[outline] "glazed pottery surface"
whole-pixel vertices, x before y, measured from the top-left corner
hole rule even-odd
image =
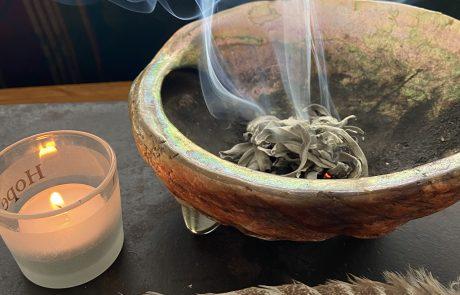
[[[218,158],[216,152],[232,143],[235,138],[224,133],[212,134],[200,119],[207,116],[200,92],[187,90],[187,79],[176,79],[173,87],[185,88],[181,95],[165,97],[164,81],[170,73],[179,68],[197,68],[202,53],[200,20],[189,24],[175,34],[134,82],[130,95],[130,114],[133,126],[133,133],[139,152],[180,202],[192,207],[223,224],[234,226],[246,234],[266,239],[280,239],[300,241],[318,241],[341,235],[369,238],[385,235],[410,220],[432,214],[457,202],[460,198],[460,157],[458,139],[460,96],[460,22],[442,14],[396,3],[346,0],[319,0],[318,13],[325,46],[330,85],[334,100],[341,114],[356,114],[369,137],[364,150],[374,161],[373,176],[359,179],[331,180],[310,180],[289,178],[250,170]],[[296,42],[288,37],[282,39],[279,2],[262,1],[246,4],[217,14],[213,33],[216,44],[228,62],[228,71],[243,77],[252,77],[239,86],[250,93],[259,95],[261,99],[281,97],[282,85],[279,74],[274,68],[274,52],[265,32],[272,32],[270,37],[281,42]],[[383,159],[387,151],[402,161],[398,169],[392,171]],[[423,149],[427,152],[426,160],[415,158]],[[435,133],[449,128],[453,131],[440,137]],[[413,145],[412,151],[404,151],[404,142]],[[256,87],[262,79],[268,81],[263,88]]]

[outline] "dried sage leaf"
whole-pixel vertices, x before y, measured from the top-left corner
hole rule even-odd
[[[320,105],[313,104],[303,110],[309,114],[309,120],[299,119],[292,117],[283,120],[273,116],[261,116],[248,123],[246,131],[243,135],[246,142],[240,143],[228,150],[220,152],[220,157],[254,170],[279,174],[284,176],[310,179],[325,178],[356,178],[368,175],[368,169],[367,160],[357,141],[359,137],[363,138],[364,131],[358,127],[349,124],[350,121],[356,118],[353,114],[339,121],[330,115],[326,108]]]

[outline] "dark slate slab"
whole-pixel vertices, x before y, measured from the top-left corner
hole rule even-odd
[[[347,273],[382,280],[382,272],[386,270],[403,272],[410,266],[416,268],[425,267],[444,283],[456,279],[460,272],[460,203],[434,215],[413,221],[386,237],[374,240],[361,240],[349,238],[338,238],[318,243],[269,242],[245,236],[231,228],[221,228],[209,236],[197,237],[188,233],[183,224],[179,207],[162,184],[138,155],[132,139],[126,102],[119,103],[55,104],[0,106],[0,149],[22,138],[37,133],[57,129],[73,129],[91,132],[107,140],[116,151],[122,190],[125,243],[121,255],[107,271],[96,279],[82,286],[65,290],[49,290],[34,285],[23,276],[3,242],[0,243],[0,294],[141,294],[147,290],[176,295],[228,291],[260,284],[271,285],[286,283],[296,280],[313,285],[322,283],[329,279],[346,279]]]

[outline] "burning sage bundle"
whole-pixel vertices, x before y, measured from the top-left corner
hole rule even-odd
[[[349,116],[340,121],[331,116],[324,106],[313,104],[304,110],[309,114],[309,120],[292,118],[282,120],[274,116],[260,116],[247,124],[247,132],[243,134],[245,142],[237,144],[229,150],[220,152],[220,157],[251,169],[278,174],[290,177],[313,179],[322,178],[356,178],[369,175],[366,157],[357,142],[359,137],[363,137],[364,133],[361,129],[355,126],[349,125],[349,121],[356,116]]]

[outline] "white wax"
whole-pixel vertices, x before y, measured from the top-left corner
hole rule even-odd
[[[104,207],[105,201],[100,195],[96,195],[95,197],[81,205],[66,212],[51,218],[46,218],[31,220],[20,220],[19,226],[20,232],[29,233],[39,233],[50,232],[75,225],[87,219]],[[76,202],[87,195],[96,188],[88,185],[75,183],[54,186],[42,191],[34,196],[23,205],[18,214],[34,214],[48,212],[59,208],[51,202],[50,198],[52,194],[57,192],[61,195],[64,202],[63,207]],[[87,233],[75,238],[75,243],[80,243],[85,244],[86,237],[90,237]],[[93,225],[97,227],[98,223]]]
[[[105,271],[113,262],[121,250],[123,243],[123,234],[119,185],[117,181],[111,195],[106,199],[99,195],[76,207],[63,213],[49,217],[19,220],[19,231],[3,230],[2,235],[8,247],[11,251],[25,276],[38,285],[54,288],[65,288],[85,283]],[[75,183],[52,187],[39,193],[28,200],[20,210],[20,214],[38,213],[53,210],[53,206],[50,200],[51,194],[57,192],[61,195],[65,205],[79,200],[95,189],[91,186]]]

